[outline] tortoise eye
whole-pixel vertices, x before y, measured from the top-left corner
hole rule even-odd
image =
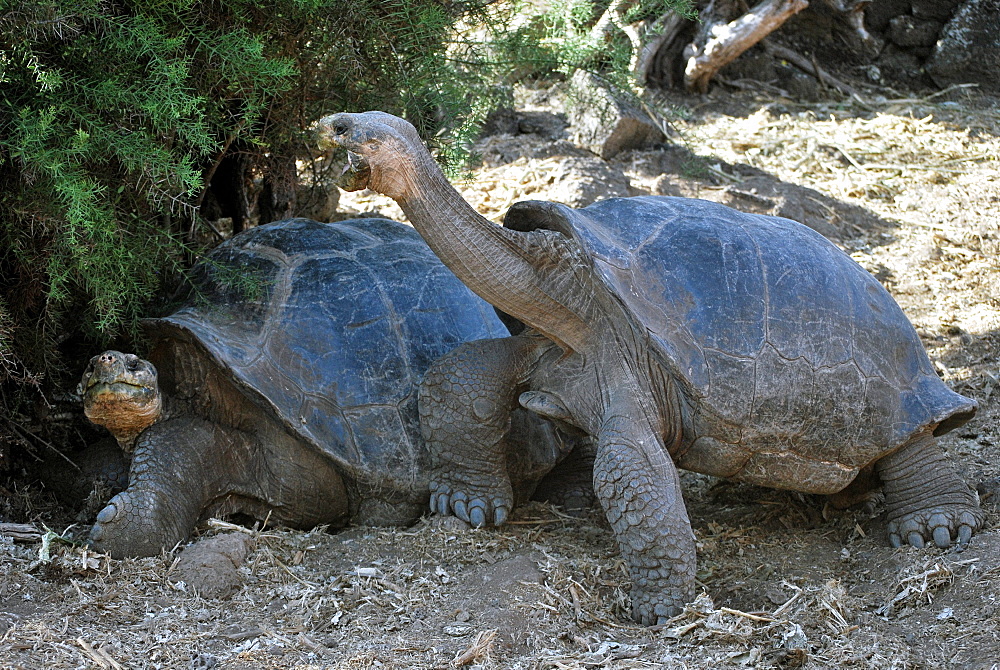
[[[133,372],[137,370],[139,366],[139,360],[136,356],[132,356],[126,359],[126,369]]]

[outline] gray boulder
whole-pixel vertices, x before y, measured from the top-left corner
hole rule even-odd
[[[962,83],[977,83],[985,93],[1000,94],[1000,79],[996,76],[1000,68],[1000,0],[966,0],[942,31],[934,51],[925,66],[927,72],[937,85],[942,87]]]
[[[639,148],[665,139],[664,135],[644,111],[629,102],[597,77],[587,72],[578,71],[572,79],[567,96],[566,106],[571,126],[571,139],[577,145],[591,151],[606,160],[625,150]]]

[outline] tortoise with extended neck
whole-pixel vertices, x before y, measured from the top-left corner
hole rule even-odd
[[[91,543],[115,556],[152,555],[186,538],[199,517],[237,513],[296,527],[352,522],[383,525],[410,523],[426,510],[429,484],[427,454],[418,432],[417,384],[431,362],[466,341],[509,334],[491,307],[462,285],[409,226],[383,219],[372,218],[327,224],[296,218],[252,229],[219,246],[194,270],[196,289],[185,305],[169,316],[145,322],[154,345],[148,360],[110,350],[92,358],[80,384],[86,414],[93,422],[106,426],[128,451],[135,447],[128,487],[101,511],[91,532]],[[525,496],[562,456],[560,443],[546,422],[526,414],[515,421],[525,457],[511,465],[521,495]]]
[[[510,209],[501,228],[482,217],[450,186],[408,122],[380,112],[330,115],[320,122],[321,138],[349,150],[348,187],[373,189],[394,198],[436,254],[475,292],[529,328],[518,336],[465,344],[428,371],[419,401],[424,433],[436,458],[431,508],[481,523],[502,523],[513,501],[502,468],[510,448],[503,436],[504,417],[518,405],[586,432],[598,443],[593,483],[630,568],[634,617],[647,625],[666,619],[694,596],[695,546],[675,467],[772,487],[824,494],[840,493],[855,481],[882,481],[892,544],[965,543],[983,521],[977,500],[936,443],[936,436],[966,422],[976,410],[976,402],[950,391],[936,375],[914,329],[882,285],[820,234],[786,219],[742,213],[718,204],[693,199],[646,197],[607,200],[581,210],[544,202],[521,202]]]

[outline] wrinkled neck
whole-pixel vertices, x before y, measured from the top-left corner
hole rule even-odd
[[[514,231],[491,222],[476,211],[447,180],[428,153],[423,150],[411,173],[403,177],[411,185],[397,201],[413,225],[444,264],[468,287],[489,303],[537,329],[566,349],[578,350],[582,347],[585,328],[580,318],[558,299],[547,292],[538,268],[541,259],[535,258],[532,249],[532,234]]]

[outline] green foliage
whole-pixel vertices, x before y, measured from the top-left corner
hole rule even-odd
[[[595,38],[593,24],[608,5],[575,0],[544,2],[465,0],[0,0],[0,323],[0,414],[12,406],[9,389],[28,389],[41,381],[43,392],[68,387],[85,355],[106,344],[132,348],[138,317],[155,313],[155,297],[169,294],[203,250],[207,231],[197,216],[210,180],[227,155],[245,156],[238,178],[268,177],[294,168],[294,159],[312,155],[312,122],[331,111],[381,109],[405,116],[428,138],[445,164],[459,166],[486,115],[509,95],[509,85],[519,77],[566,73],[577,67],[624,73],[629,42],[620,34]],[[629,20],[670,7],[689,7],[689,0],[627,0]]]
[[[336,109],[384,109],[408,116],[428,135],[452,119],[482,119],[486,107],[468,95],[469,69],[457,77],[445,54],[456,20],[481,10],[477,4],[436,0],[230,0],[224,3],[197,0],[0,0],[0,277],[0,322],[0,381],[44,377],[58,371],[59,343],[70,339],[92,348],[128,334],[140,315],[149,313],[152,297],[165,292],[197,253],[197,212],[209,175],[227,148],[237,146],[262,160],[280,154],[292,158],[309,154],[310,123]]]
[[[94,341],[106,340],[134,321],[182,260],[184,249],[169,222],[174,215],[189,216],[201,190],[204,165],[219,151],[222,140],[259,118],[271,98],[290,87],[296,72],[291,60],[265,55],[263,42],[238,25],[221,31],[219,21],[208,20],[192,0],[110,3],[87,0],[7,1],[0,5],[0,243],[0,264],[8,291],[5,302],[13,325],[2,354],[37,374],[54,370],[55,343],[77,332]]]
[[[588,0],[551,0],[543,3],[519,0],[514,14],[516,18],[504,36],[499,36],[492,42],[509,63],[517,65],[522,76],[544,76],[554,73],[569,75],[581,69],[599,73],[606,80],[624,91],[632,86],[630,67],[634,46],[622,28],[643,21],[651,23],[664,14],[677,13],[689,19],[697,18],[694,0],[614,0],[603,2]],[[599,29],[609,18],[609,8],[612,14],[609,29]]]

